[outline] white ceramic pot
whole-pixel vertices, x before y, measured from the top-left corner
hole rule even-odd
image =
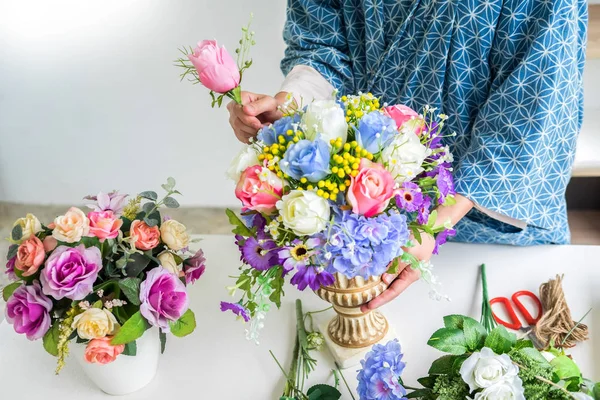
[[[150,383],[154,377],[157,371],[160,353],[160,341],[158,328],[151,328],[145,332],[143,336],[136,341],[137,348],[137,352],[136,356],[119,355],[114,362],[104,365],[93,363],[89,363],[84,359],[85,344],[71,343],[71,352],[85,373],[96,386],[106,393],[112,395],[123,395],[134,392],[141,389]]]

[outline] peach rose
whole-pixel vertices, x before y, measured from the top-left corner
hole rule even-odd
[[[249,167],[244,170],[236,187],[235,192],[236,197],[242,202],[243,210],[253,210],[268,214],[270,214],[276,210],[276,204],[281,198],[283,191],[283,181],[274,173],[267,168],[257,165]]]
[[[138,220],[134,220],[131,225],[130,232],[130,236],[135,236],[135,247],[140,250],[149,250],[155,248],[159,244],[160,240],[160,231],[158,226],[149,227],[145,222]]]
[[[365,217],[372,217],[382,212],[387,206],[390,200],[394,195],[394,180],[391,174],[381,165],[370,161],[366,159],[362,159],[360,163],[359,172],[357,176],[351,179],[351,184],[348,190],[347,197],[349,203],[352,207],[354,213],[365,215]]]
[[[107,364],[115,361],[117,356],[124,352],[125,345],[111,345],[110,342],[112,338],[110,335],[105,337],[91,340],[87,345],[84,355],[85,360],[89,363]]]
[[[89,220],[83,211],[76,207],[71,207],[64,216],[57,217],[54,221],[54,226],[52,236],[59,241],[70,243],[75,243],[80,241],[83,236],[87,236],[89,233]]]
[[[115,216],[114,212],[109,210],[110,211],[91,212],[87,214],[90,221],[90,234],[98,238],[99,238],[102,243],[105,239],[112,239],[116,238],[123,223],[123,220]]]
[[[36,273],[44,261],[46,255],[43,243],[35,236],[30,236],[29,238],[22,242],[18,249],[15,263],[15,267],[23,272],[23,276],[30,276]]]

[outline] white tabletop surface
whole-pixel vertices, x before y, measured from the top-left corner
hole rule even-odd
[[[272,311],[268,316],[259,347],[245,340],[244,326],[231,315],[219,312],[219,302],[227,299],[226,285],[232,284],[227,276],[235,273],[239,263],[239,256],[231,236],[208,236],[200,243],[207,256],[207,271],[190,292],[192,308],[197,316],[198,330],[182,340],[170,337],[156,377],[147,387],[136,393],[123,397],[127,399],[238,399],[253,400],[278,399],[285,380],[267,351],[271,349],[286,367],[290,359],[294,334],[294,299],[301,297],[306,311],[325,308],[327,304],[308,291],[301,293],[289,286],[281,309]],[[415,379],[425,374],[431,362],[442,354],[426,345],[428,337],[442,325],[442,316],[455,313],[467,314],[479,319],[481,302],[478,267],[482,262],[487,264],[490,296],[509,296],[517,290],[525,289],[537,292],[539,285],[558,274],[565,274],[564,287],[574,318],[582,316],[589,308],[594,308],[585,321],[590,327],[592,339],[574,349],[573,354],[587,377],[600,381],[600,251],[600,247],[582,246],[551,246],[522,248],[480,245],[447,244],[435,259],[437,272],[444,285],[444,291],[452,298],[452,302],[436,302],[429,299],[427,286],[420,281],[384,310],[400,339],[407,364],[404,377],[407,384],[415,384]],[[89,400],[111,398],[95,388],[71,359],[59,377],[54,375],[55,359],[44,352],[41,342],[29,342],[24,336],[15,334],[5,320],[0,326],[0,399],[34,399]],[[317,356],[319,363],[309,382],[332,382],[330,371],[333,365],[330,355],[325,350]],[[355,368],[344,372],[352,387],[356,386]],[[342,390],[344,400],[351,397]]]

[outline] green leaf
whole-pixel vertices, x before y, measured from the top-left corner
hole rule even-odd
[[[158,197],[157,193],[153,191],[145,191],[140,193],[139,192],[139,196],[146,199],[154,201],[156,201]]]
[[[281,298],[283,294],[283,286],[285,282],[284,278],[282,277],[280,273],[276,273],[270,284],[273,291],[269,297],[270,301],[272,301],[279,309],[281,306]]]
[[[143,204],[142,209],[144,212],[144,213],[148,214],[154,209],[156,204],[153,202],[147,202]]]
[[[528,359],[539,364],[549,366],[547,365],[551,365],[549,363],[538,350],[533,347],[526,347],[519,350],[518,351],[519,353]]]
[[[180,207],[180,205],[178,201],[172,197],[167,197],[164,199],[164,203],[166,207],[171,208],[176,208]]]
[[[412,232],[415,239],[419,244],[422,244],[422,238],[420,232],[418,228],[414,228],[416,229],[412,229]]]
[[[139,294],[141,281],[139,278],[129,277],[119,281],[119,286],[130,303],[136,305],[140,305]]]
[[[226,209],[226,214],[228,217],[229,223],[234,226],[232,231],[234,234],[238,234],[242,236],[247,237],[253,236],[253,233],[233,211],[229,209]]]
[[[593,395],[595,400],[600,400],[600,382],[599,382],[595,384],[593,388]]]
[[[22,236],[23,236],[22,227],[20,224],[16,224],[12,229],[11,233],[11,237],[14,241],[18,241],[21,240]]]
[[[337,400],[341,398],[341,393],[335,388],[331,386],[323,384],[318,384],[313,386],[308,390],[306,394],[307,394],[310,400],[316,399],[321,400]]]
[[[130,229],[132,221],[129,219],[123,216],[122,215],[120,219],[124,222],[122,223],[121,230],[122,232],[126,232],[130,231]]]
[[[516,343],[516,335],[507,331],[503,326],[499,325],[490,332],[485,341],[485,347],[489,347],[491,349],[497,354],[501,355],[501,354],[509,352]]]
[[[447,375],[452,372],[452,368],[457,357],[458,356],[452,355],[445,355],[438,359],[433,362],[428,372],[429,375]]]
[[[166,346],[167,337],[165,333],[160,330],[159,331],[159,336],[161,347],[161,354],[165,354],[164,353]]]
[[[395,258],[390,264],[390,265],[387,271],[388,274],[397,274],[398,272],[399,262],[399,258]]]
[[[581,372],[579,368],[576,364],[572,359],[565,355],[560,355],[549,362],[553,366],[553,370],[560,379],[567,379],[575,377],[581,377]]]
[[[428,345],[444,352],[456,355],[461,355],[467,352],[467,345],[464,333],[461,329],[442,328],[435,332],[427,342]]]
[[[92,308],[102,309],[103,305],[102,301],[100,300],[98,300],[92,304],[91,307]]]
[[[513,347],[513,350],[516,351],[526,348],[533,348],[534,346],[531,340],[521,339],[519,339]]]
[[[136,340],[141,337],[144,333],[150,326],[149,324],[139,311],[134,314],[131,317],[128,321],[123,324],[115,336],[111,339],[111,345],[126,344]]]
[[[159,221],[155,219],[151,218],[145,217],[143,221],[150,227],[152,227],[157,226]]]
[[[190,334],[194,331],[196,327],[196,323],[195,316],[191,309],[188,309],[177,321],[169,323],[172,334],[177,337],[182,337],[186,336]]]
[[[175,186],[176,184],[176,180],[172,177],[168,177],[167,180],[167,184],[171,191]]]
[[[485,328],[480,323],[473,319],[465,316],[463,323],[463,331],[465,335],[468,350],[473,351],[479,350],[484,346],[485,340],[487,336],[487,332]]]
[[[466,316],[460,315],[448,315],[443,317],[444,325],[446,328],[455,329],[463,329],[463,324],[465,317]]]
[[[17,288],[23,284],[20,282],[14,282],[4,287],[2,295],[4,300],[4,301],[8,301],[8,300],[12,295]]]
[[[417,379],[418,383],[420,383],[423,387],[432,389],[434,386],[436,382],[437,378],[433,376],[427,376],[429,377],[424,377]]]
[[[12,244],[14,245],[10,245],[9,248],[7,255],[7,260],[9,260],[16,256],[18,249],[19,246],[16,244]]]
[[[125,268],[126,273],[128,277],[137,277],[151,261],[149,258],[142,254],[136,253],[130,255],[128,262]]]
[[[46,351],[50,354],[54,356],[58,356],[58,345],[60,326],[60,322],[56,320],[51,327],[46,333],[43,338],[43,346]]]
[[[99,239],[96,237],[90,237],[84,236],[81,238],[81,242],[86,248],[95,247],[96,247],[100,248],[101,244]]]
[[[137,352],[137,346],[135,341],[133,341],[126,344],[124,350],[122,354],[128,356],[136,356]]]

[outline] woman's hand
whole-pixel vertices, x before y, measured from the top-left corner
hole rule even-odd
[[[287,93],[280,93],[274,97],[267,95],[242,91],[241,96],[243,106],[231,101],[227,106],[230,116],[229,121],[238,140],[244,143],[249,143],[250,138],[255,137],[259,129],[266,123],[271,123],[282,117],[282,115],[278,108]]]
[[[408,264],[400,263],[398,268],[399,274],[385,274],[381,277],[385,283],[390,285],[385,291],[365,305],[360,308],[363,313],[373,310],[389,302],[398,296],[408,288],[413,283],[420,279],[420,272],[412,268]],[[421,260],[430,260],[435,244],[435,240],[431,235],[422,234],[422,243],[420,244],[415,241],[416,246],[404,250]]]

